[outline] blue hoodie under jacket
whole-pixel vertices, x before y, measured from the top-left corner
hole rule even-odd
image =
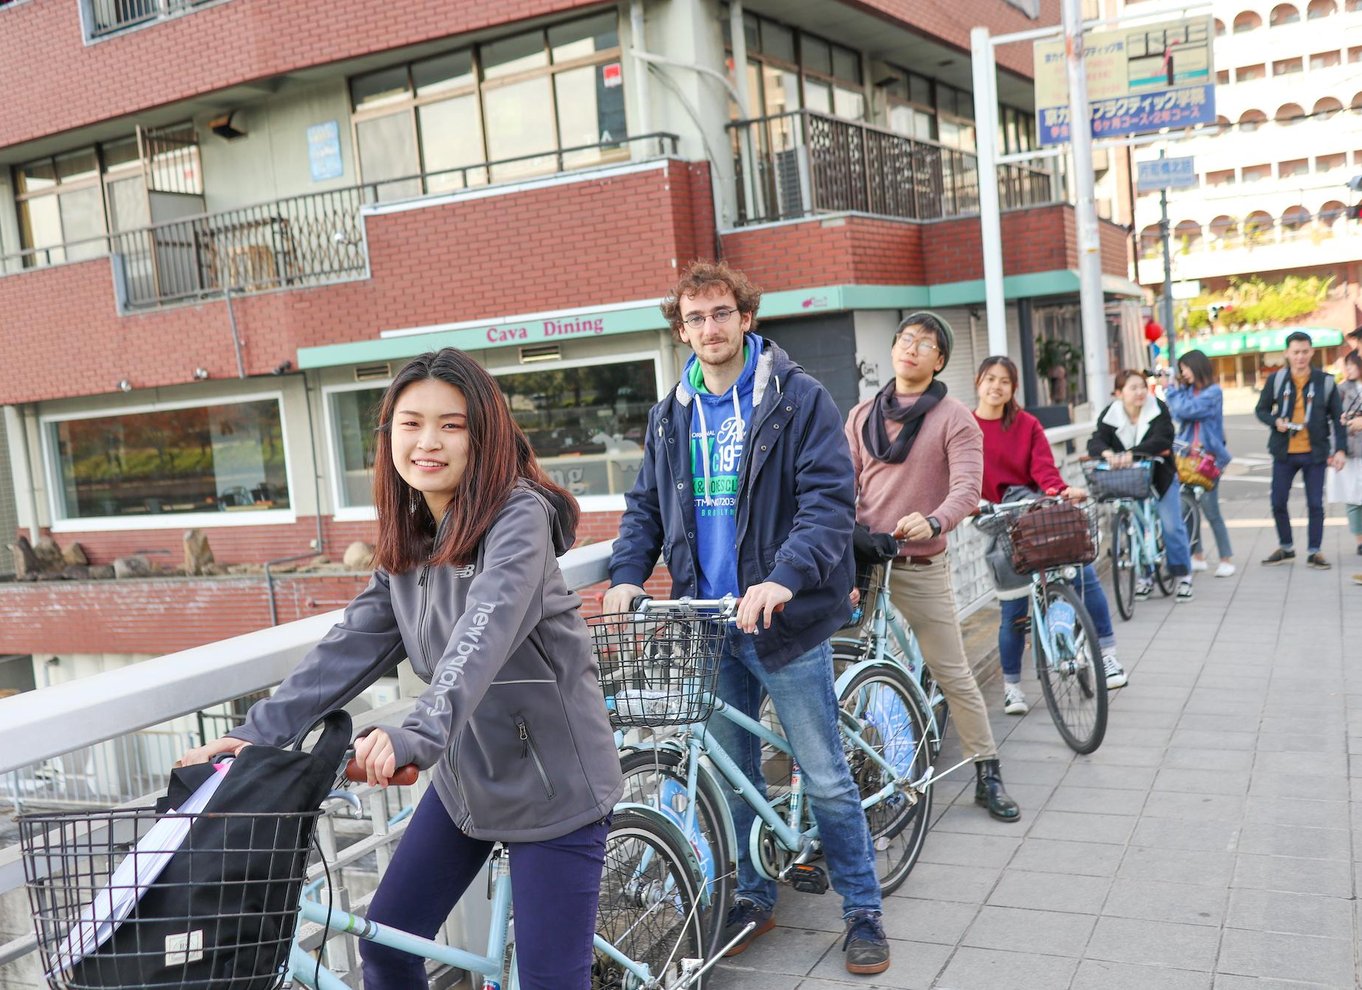
[[[740,396],[740,406],[751,410],[737,472],[734,544],[738,592],[768,580],[790,588],[793,598],[755,638],[756,652],[767,669],[774,671],[827,639],[850,619],[849,593],[855,578],[851,539],[854,522],[854,478],[840,413],[826,389],[772,342],[750,334],[748,366],[739,381],[747,380],[751,391],[750,407]],[[651,409],[642,465],[627,501],[610,562],[610,583],[643,585],[661,556],[673,577],[672,597],[701,597],[700,568],[710,553],[702,553],[697,527],[696,480],[690,449],[696,390],[685,373],[681,382]],[[725,395],[716,404],[731,406],[733,398]]]

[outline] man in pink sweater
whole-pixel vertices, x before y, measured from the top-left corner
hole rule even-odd
[[[930,672],[944,694],[956,725],[964,754],[976,761],[976,798],[997,820],[1018,821],[1021,811],[1004,789],[997,752],[983,699],[965,653],[946,553],[946,535],[976,509],[983,476],[983,437],[970,409],[947,395],[945,385],[935,379],[949,359],[954,340],[952,327],[935,313],[918,312],[903,319],[894,337],[891,350],[895,378],[874,397],[854,407],[845,425],[858,487],[857,519],[873,532],[889,532],[903,542],[892,572],[890,598],[900,615],[914,630]]]

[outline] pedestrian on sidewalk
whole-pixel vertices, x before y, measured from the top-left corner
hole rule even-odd
[[[1260,395],[1255,411],[1259,421],[1272,428],[1267,447],[1273,458],[1271,504],[1280,546],[1261,563],[1271,566],[1293,562],[1296,556],[1288,507],[1289,492],[1297,474],[1303,473],[1308,511],[1307,565],[1316,569],[1327,569],[1331,566],[1322,553],[1326,466],[1342,469],[1346,463],[1347,433],[1341,421],[1342,403],[1340,391],[1332,376],[1311,366],[1314,349],[1309,334],[1296,330],[1286,338],[1287,366],[1270,376]]]
[[[981,495],[990,502],[1012,501],[1018,493],[1005,494],[1019,488],[1079,501],[1089,496],[1085,489],[1067,484],[1057,468],[1049,442],[1038,419],[1021,409],[1016,397],[1019,379],[1017,365],[1005,356],[985,357],[976,374],[977,405],[974,414],[983,435],[984,464]],[[1004,712],[1016,715],[1026,714],[1028,707],[1021,684],[1021,662],[1029,613],[1029,580],[1014,592],[1000,591],[999,657],[1004,679]],[[1117,657],[1115,636],[1109,606],[1092,563],[1082,567],[1079,592],[1096,625],[1108,689],[1123,688],[1129,680]]]
[[[1176,441],[1190,449],[1199,446],[1211,454],[1222,473],[1232,458],[1226,443],[1223,413],[1223,391],[1214,380],[1214,373],[1208,357],[1200,350],[1191,350],[1178,357],[1178,382],[1166,391],[1166,402],[1179,427]],[[1210,524],[1215,538],[1219,561],[1214,577],[1225,578],[1235,574],[1230,537],[1220,508],[1217,484],[1202,492],[1199,502],[1202,514]],[[1192,555],[1192,572],[1207,570],[1199,522],[1196,532],[1188,532]]]
[[[1345,502],[1350,531],[1355,538],[1357,555],[1362,555],[1362,355],[1353,350],[1344,357],[1345,380],[1339,384],[1342,409],[1341,420],[1347,432],[1346,461],[1343,469],[1330,470],[1326,485],[1329,502]]]
[[[673,598],[740,596],[735,630],[727,637],[720,660],[717,695],[727,704],[759,722],[762,699],[769,695],[804,777],[831,882],[843,899],[845,967],[854,974],[877,974],[890,967],[890,949],[881,924],[881,894],[869,826],[842,747],[829,637],[848,622],[853,582],[854,479],[838,411],[828,391],[773,342],[755,333],[761,291],[742,273],[719,261],[690,264],[660,306],[677,339],[694,350],[677,384],[651,409],[642,464],[629,494],[609,565],[612,586],[603,599],[604,612],[627,612],[662,554],[671,574]],[[738,794],[728,794],[738,840],[738,890],[727,916],[726,942],[755,925],[728,953],[733,956],[773,929],[777,884],[756,872],[747,842],[756,814]],[[759,739],[725,719],[714,719],[708,729],[759,792],[766,793]]]
[[[1089,456],[1103,458],[1113,467],[1129,467],[1135,455],[1160,459],[1153,465],[1152,476],[1163,532],[1168,571],[1178,579],[1176,600],[1179,604],[1190,601],[1194,596],[1190,571],[1191,561],[1187,534],[1180,511],[1180,485],[1172,454],[1174,435],[1172,416],[1166,404],[1151,393],[1145,378],[1139,371],[1124,369],[1115,376],[1115,400],[1102,411],[1088,445]],[[1136,588],[1136,597],[1147,598],[1151,592],[1152,580],[1142,576]]]
[[[946,367],[954,342],[953,330],[945,319],[926,311],[906,316],[895,332],[890,349],[894,376],[876,396],[853,407],[845,427],[858,489],[857,518],[873,532],[890,532],[903,543],[890,580],[889,599],[917,636],[926,665],[944,695],[956,725],[964,755],[974,761],[976,772],[975,798],[994,818],[1012,823],[1020,819],[1019,807],[1004,790],[997,750],[983,697],[966,656],[947,556],[947,534],[976,510],[983,476],[983,443],[981,430],[966,406],[946,394],[946,385],[935,377]]]

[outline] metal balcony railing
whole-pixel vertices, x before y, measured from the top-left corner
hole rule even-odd
[[[740,223],[753,224],[833,212],[861,212],[880,216],[925,220],[979,212],[977,157],[972,153],[906,137],[893,131],[806,110],[735,122],[729,125],[736,162]],[[1064,201],[1062,177],[1048,169],[1011,163],[1000,168],[999,191],[1004,210]]]
[[[89,35],[92,39],[112,34],[140,25],[172,17],[218,0],[84,0],[83,4],[88,15]]]
[[[626,162],[675,155],[679,139],[673,134],[655,133],[549,152],[376,181],[218,212],[192,216],[81,241],[28,250],[0,257],[0,275],[112,254],[125,308],[145,308],[224,295],[308,286],[363,276],[369,265],[360,211],[367,205],[437,195]]]

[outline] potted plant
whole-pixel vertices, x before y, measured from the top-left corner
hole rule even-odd
[[[1066,404],[1070,402],[1071,383],[1077,380],[1082,371],[1081,354],[1070,342],[1060,339],[1042,339],[1037,341],[1036,364],[1037,372],[1046,378],[1049,384],[1051,402],[1055,404]]]

